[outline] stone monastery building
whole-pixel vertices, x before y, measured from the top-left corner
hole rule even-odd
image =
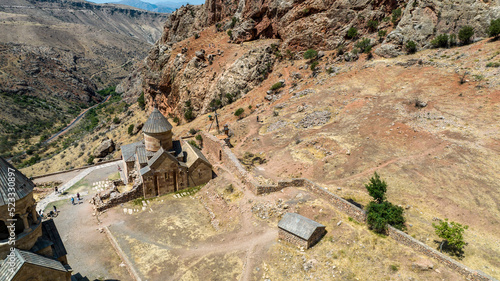
[[[34,183],[4,159],[0,157],[0,281],[24,281],[28,280],[39,281],[70,281],[72,270],[67,261],[67,253],[53,219],[43,221],[36,211],[36,205],[33,195]],[[15,243],[9,243],[9,238],[15,238]],[[11,223],[15,223],[15,227],[10,228]]]
[[[122,158],[124,162],[125,172],[128,181],[132,181],[134,178],[142,180],[143,186],[144,197],[149,198],[194,186],[206,183],[212,178],[212,166],[199,149],[182,140],[173,140],[172,126],[158,109],[154,108],[148,119],[145,123],[142,129],[145,140],[121,146]]]

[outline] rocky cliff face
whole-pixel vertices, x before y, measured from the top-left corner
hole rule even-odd
[[[342,45],[350,50],[361,37],[369,38],[374,47],[376,54],[387,57],[405,54],[404,45],[410,40],[416,42],[418,49],[429,48],[431,39],[441,33],[456,33],[463,25],[471,25],[475,30],[475,38],[482,37],[491,19],[500,17],[500,1],[474,1],[470,0],[457,2],[430,0],[412,0],[405,2],[394,0],[341,0],[279,1],[269,0],[261,1],[249,0],[233,1],[207,0],[204,5],[196,6],[189,5],[174,12],[165,25],[163,36],[150,53],[146,61],[144,90],[149,101],[165,107],[165,111],[182,114],[183,102],[189,99],[195,100],[195,112],[205,112],[209,101],[221,94],[242,91],[242,86],[229,78],[231,70],[236,68],[237,61],[217,62],[223,70],[215,75],[209,71],[204,60],[184,53],[193,49],[200,50],[211,43],[216,43],[222,46],[220,50],[225,50],[226,42],[236,48],[239,43],[256,41],[258,39],[278,39],[279,48],[283,54],[286,49],[298,53],[310,48],[318,50],[332,50]],[[208,34],[229,34],[225,37],[215,36],[204,41],[205,45],[199,44],[201,39],[195,39],[203,32]],[[347,31],[352,27],[358,28],[358,36],[351,39],[347,38]],[[389,34],[380,45],[378,36],[378,30],[384,30]],[[246,78],[245,85],[252,85],[259,82],[251,75]],[[375,28],[368,28],[369,21],[379,22]],[[257,51],[246,53],[254,59],[258,57]],[[338,59],[352,60],[358,57],[349,55]],[[401,9],[401,16],[392,16],[395,9]],[[179,46],[186,48],[183,52]]]
[[[392,57],[404,54],[403,46],[410,40],[416,42],[419,49],[431,48],[430,43],[431,39],[440,34],[458,34],[460,28],[466,25],[472,26],[475,34],[475,38],[479,38],[487,36],[485,32],[491,20],[500,17],[500,1],[476,1],[472,0],[458,1],[415,0],[414,0],[410,0],[404,9],[402,17],[397,26],[387,37],[380,48],[377,50],[377,54],[388,57]]]

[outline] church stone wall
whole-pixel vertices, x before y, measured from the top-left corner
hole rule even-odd
[[[204,162],[198,159],[189,169],[188,178],[189,183],[189,187],[197,186],[209,182],[212,178],[212,168]]]

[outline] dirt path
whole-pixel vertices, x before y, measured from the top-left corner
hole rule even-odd
[[[105,100],[91,107],[86,109],[71,121],[69,125],[64,128],[60,131],[56,133],[46,140],[44,143],[45,144],[49,143],[56,139],[58,137],[65,134],[67,132],[72,128],[73,128],[77,121],[79,121],[85,114],[87,112],[91,109],[101,104],[106,102],[110,99],[111,95],[108,95]]]

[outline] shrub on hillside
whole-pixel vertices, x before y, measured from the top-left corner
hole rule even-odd
[[[376,20],[370,20],[367,22],[367,26],[369,30],[373,32],[374,31],[378,28],[379,22]]]
[[[361,50],[361,52],[367,53],[371,52],[372,46],[370,42],[370,39],[366,38],[364,38],[360,40],[355,44],[355,48],[356,47]]]
[[[448,42],[449,38],[447,34],[443,34],[436,36],[431,42],[432,46],[436,48],[444,48],[448,47]]]
[[[140,96],[139,96],[137,100],[139,107],[143,110],[145,109],[145,105],[144,92],[142,92]]]
[[[304,59],[315,59],[317,57],[318,53],[316,50],[312,49],[308,49],[304,54]]]
[[[490,25],[488,28],[487,32],[490,37],[499,37],[500,35],[500,18],[499,18],[495,20],[491,20]]]
[[[270,89],[270,90],[274,91],[279,89],[284,86],[283,85],[283,83],[282,82],[278,82],[274,84],[273,84]]]
[[[391,20],[394,25],[395,25],[399,22],[398,21],[402,14],[402,12],[401,8],[398,8],[392,11],[392,18]]]
[[[128,133],[129,135],[133,135],[134,125],[135,124],[131,124],[128,128]]]
[[[410,41],[407,42],[406,46],[406,50],[411,54],[415,53],[417,50],[417,46],[415,42],[410,40]]]
[[[355,27],[351,27],[347,32],[346,37],[349,39],[353,39],[358,35],[358,31]]]
[[[311,71],[314,71],[319,63],[318,61],[313,61],[310,66]]]
[[[387,30],[379,30],[378,33],[379,41],[382,42],[384,37],[386,36],[387,32]]]
[[[244,113],[244,109],[243,108],[239,108],[235,111],[234,115],[240,118],[241,118],[242,114]]]
[[[458,37],[461,42],[465,45],[470,43],[474,34],[474,31],[472,27],[470,26],[464,26],[459,30]]]

